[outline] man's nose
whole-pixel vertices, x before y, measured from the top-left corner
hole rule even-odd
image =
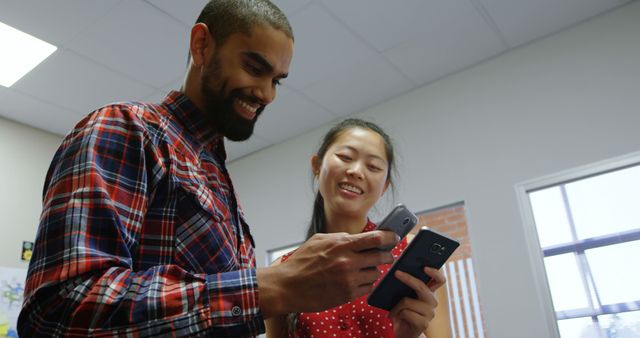
[[[273,102],[275,98],[276,94],[276,89],[271,80],[267,81],[261,81],[261,83],[255,87],[252,94],[259,100],[262,105],[267,105]]]

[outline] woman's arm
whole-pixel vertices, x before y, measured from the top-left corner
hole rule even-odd
[[[281,316],[276,316],[265,320],[266,332],[266,338],[281,338],[288,337],[287,315],[279,315]],[[276,266],[281,263],[281,259],[279,258],[273,262],[270,266]]]
[[[288,337],[287,319],[287,315],[282,315],[274,317],[265,320],[266,330],[266,338],[284,338]]]

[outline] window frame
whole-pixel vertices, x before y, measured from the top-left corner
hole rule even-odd
[[[629,154],[563,171],[535,179],[525,181],[514,186],[519,207],[529,261],[536,287],[534,291],[544,311],[544,320],[543,325],[551,338],[561,338],[558,327],[557,321],[566,318],[566,316],[556,316],[553,304],[549,285],[544,264],[545,252],[556,254],[574,252],[582,252],[593,245],[599,246],[612,240],[604,236],[595,242],[579,241],[575,250],[570,249],[573,245],[560,244],[543,250],[540,245],[532,208],[529,197],[529,193],[544,189],[577,181],[604,174],[640,165],[640,152],[634,152]],[[626,241],[636,238],[640,238],[640,230],[631,230],[625,237]],[[596,315],[606,315],[608,311]],[[565,313],[570,317],[575,313]]]

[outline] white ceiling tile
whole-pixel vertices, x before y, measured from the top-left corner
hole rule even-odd
[[[294,55],[287,84],[299,89],[323,78],[325,73],[334,68],[345,68],[356,63],[375,52],[359,38],[350,32],[338,21],[324,9],[315,4],[311,5],[289,18],[295,31],[295,40]]]
[[[538,0],[534,1],[526,0],[479,0],[482,4],[505,38],[512,47],[523,44],[566,28],[574,24],[620,5],[620,0]]]
[[[265,139],[274,143],[278,143],[294,136],[298,135],[332,120],[336,118],[336,116],[292,90],[285,87],[281,87],[278,92],[278,96],[276,100],[265,109],[257,122],[256,129],[256,133]]]
[[[179,90],[183,84],[184,79],[183,79],[182,75],[180,78],[166,85],[162,88],[163,91],[167,93],[170,91],[175,90]]]
[[[394,97],[413,88],[413,84],[404,76],[394,68],[382,56],[374,55],[346,69],[333,69],[320,81],[305,88],[302,92],[308,97],[332,111],[344,116],[364,109],[372,105]],[[344,76],[345,72],[349,72],[350,76]]]
[[[79,54],[83,55],[127,76],[157,88],[161,87],[172,81],[185,72],[188,52],[189,31],[186,27],[171,19],[164,13],[146,2],[136,1],[123,1],[105,18],[97,22],[88,29],[86,33],[69,42],[68,47]]]
[[[473,65],[514,46],[557,31],[628,1],[624,0],[406,0],[399,1],[376,0],[273,0],[289,16],[296,38],[296,43],[290,77],[281,89],[280,97],[264,113],[256,127],[256,135],[248,142],[230,145],[232,159],[305,132],[332,121],[340,115],[352,113],[411,89],[410,84],[418,86]],[[109,102],[125,100],[161,101],[169,90],[180,88],[186,70],[189,29],[207,0],[61,0],[51,1],[29,0],[1,0],[0,5],[0,20],[58,46],[58,51],[15,84],[10,91],[0,92],[0,115],[5,108],[9,118],[59,133],[63,131],[78,111],[78,118]]]
[[[399,4],[390,5],[389,0],[352,0],[348,1],[338,0],[322,0],[323,4],[334,14],[361,36],[371,43],[379,51],[384,51],[426,31],[434,30],[438,31],[464,19],[457,7],[460,5],[460,1],[418,0],[404,0]],[[468,1],[464,0],[464,5],[471,6]]]
[[[144,98],[144,102],[155,103],[159,103],[163,101],[168,93],[167,91],[162,90],[158,90],[156,91],[155,91],[147,97]]]
[[[140,100],[150,96],[154,89],[126,78],[70,51],[58,51],[38,66],[36,71],[30,72],[12,87],[19,91],[63,107],[67,107],[75,111],[85,114],[105,104],[116,101],[131,100]]]
[[[186,1],[166,0],[145,0],[181,22],[187,27],[191,27],[195,23],[198,16],[208,0],[190,0]]]
[[[254,134],[248,140],[240,142],[235,142],[225,139],[225,147],[227,154],[227,161],[232,161],[237,159],[241,157],[264,148],[270,145],[271,143],[265,140],[258,135]]]
[[[61,135],[65,135],[82,117],[80,114],[67,110],[57,106],[26,95],[17,91],[0,86],[0,96],[2,104],[0,107],[0,114],[4,117],[18,122]]]
[[[182,84],[182,80],[178,81],[176,81],[166,86],[162,89],[157,90],[150,95],[149,97],[145,98],[146,102],[151,102],[153,103],[162,102],[170,91],[177,90],[179,90]]]
[[[271,0],[277,6],[288,16],[295,14],[298,11],[302,9],[309,4],[312,0]],[[295,26],[294,29],[294,36],[295,34]]]
[[[406,75],[419,85],[427,83],[501,53],[507,48],[497,35],[473,6],[468,5],[468,0],[447,0],[446,13],[441,19],[431,18],[436,26],[429,29],[424,29],[421,33],[383,53],[394,64]],[[455,17],[456,21],[449,21],[449,17]]]
[[[2,0],[0,7],[0,21],[37,37],[48,42],[58,46],[62,45],[85,30],[101,18],[109,13],[112,8],[120,2],[120,0],[64,0],[52,1],[30,0]]]

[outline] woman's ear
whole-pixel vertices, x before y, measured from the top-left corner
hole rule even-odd
[[[314,177],[316,177],[319,175],[321,164],[321,162],[317,154],[314,154],[311,158],[311,166]]]
[[[213,38],[209,31],[208,27],[203,23],[197,23],[191,28],[190,43],[190,49],[193,65],[199,67],[203,66],[207,59],[207,55],[211,53],[211,49],[215,48],[215,43]]]
[[[384,188],[382,192],[382,195],[384,195],[384,194],[387,190],[390,185],[390,181],[388,178],[385,183]]]

